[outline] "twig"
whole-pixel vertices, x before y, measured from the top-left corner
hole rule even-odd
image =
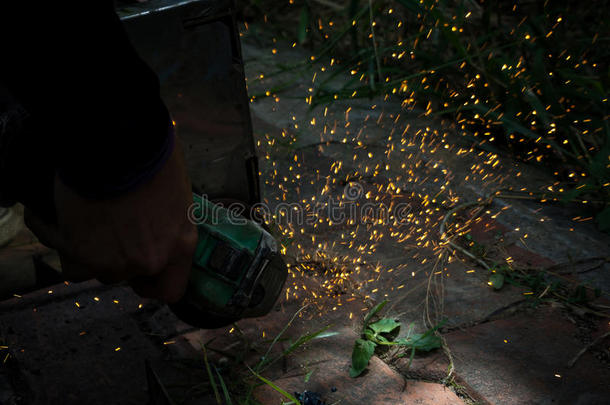
[[[584,353],[607,337],[610,336],[610,331],[609,331],[593,340],[593,341],[586,346],[578,352],[576,356],[568,363],[568,368],[569,368],[573,367],[578,360]]]
[[[337,145],[348,146],[352,146],[356,148],[362,148],[366,147],[371,148],[382,148],[386,147],[382,145],[368,144],[360,144],[356,142],[347,142],[349,141],[344,142],[335,140],[328,140],[305,145],[293,148],[296,150],[300,150],[308,148],[322,146]]]
[[[337,11],[343,11],[345,8],[345,6],[342,6],[333,2],[329,0],[313,0],[313,1],[325,6],[333,9]]]
[[[480,205],[483,206],[490,204],[494,196],[489,196],[486,200],[479,202],[475,202],[465,203],[457,206],[452,209],[446,214],[441,223],[440,229],[441,239],[446,242],[452,247],[457,250],[474,260],[488,270],[492,270],[486,262],[469,252],[465,249],[455,243],[447,236],[446,231],[446,224],[450,217],[460,210],[474,206]]]
[[[423,318],[423,322],[425,326],[430,327],[436,323],[431,320],[430,313],[430,300],[432,300],[435,310],[435,321],[438,321],[438,317],[443,313],[444,295],[444,284],[443,286],[444,279],[443,277],[439,278],[441,283],[440,288],[436,282],[433,286],[437,287],[436,296],[438,297],[439,303],[435,298],[435,296],[432,292],[432,287],[433,281],[437,272],[438,265],[441,260],[443,260],[444,255],[441,255],[436,261],[427,279],[427,283],[424,309]]]
[[[373,46],[376,62],[378,75],[380,83],[383,83],[381,64],[379,57],[374,27],[373,14],[373,0],[369,0],[369,14],[370,20],[371,34]]]
[[[544,297],[547,293],[549,290],[551,286],[549,283],[544,290],[538,297],[538,299],[540,299]]]
[[[598,257],[594,257],[581,259],[564,263],[559,263],[551,266],[546,269],[547,271],[554,270],[558,270],[563,267],[574,266],[578,264],[586,264],[586,263],[599,261],[590,267],[577,271],[557,271],[554,273],[559,275],[570,274],[580,274],[595,270],[607,262],[610,262],[610,257],[605,257],[602,256]]]
[[[515,194],[511,195],[503,194],[497,194],[496,196],[497,198],[508,199],[534,200],[540,200],[544,199],[548,201],[548,202],[552,202],[553,200],[546,197],[546,194],[525,195]],[[565,202],[577,203],[581,203],[585,200],[581,199],[570,199]],[[607,202],[602,200],[586,200],[587,201],[592,203],[607,204]],[[556,194],[549,193],[550,198],[557,198],[562,196]]]
[[[610,319],[610,314],[602,312],[596,311],[592,309],[586,307],[568,303],[567,305],[576,311],[579,311],[583,313],[592,314],[602,318],[605,318]],[[558,297],[564,301],[567,301],[567,298],[555,293],[553,293],[554,295]]]
[[[442,346],[443,350],[449,361],[448,372],[447,376],[445,378],[445,383],[449,382],[452,376],[455,369],[454,364],[454,362],[451,350],[450,350],[448,345],[444,336],[441,336],[442,342]]]
[[[544,268],[533,268],[529,270],[532,270],[546,273],[552,276],[556,277],[565,281],[571,284],[580,284],[579,280],[572,279],[568,277],[562,273],[557,273]],[[582,287],[590,291],[595,291],[599,289],[590,286],[586,285],[582,285]],[[607,295],[609,294],[604,291],[600,289],[599,290],[602,294]],[[521,269],[522,272],[529,269]]]
[[[519,299],[519,300],[508,304],[492,312],[481,319],[464,323],[458,325],[446,327],[443,328],[443,333],[447,334],[457,330],[457,331],[473,327],[474,326],[486,323],[498,319],[499,315],[506,311],[515,307],[517,307],[526,301],[526,299]]]

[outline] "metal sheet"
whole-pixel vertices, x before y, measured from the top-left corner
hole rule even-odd
[[[162,95],[177,125],[178,133],[185,145],[188,167],[196,191],[206,194],[211,198],[234,198],[251,204],[260,200],[257,163],[254,147],[238,32],[235,25],[233,2],[224,0],[219,1],[201,0],[184,1],[155,0],[117,9],[133,44],[140,55],[156,72],[160,78]]]

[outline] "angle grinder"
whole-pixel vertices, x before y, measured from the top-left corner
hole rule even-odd
[[[243,318],[260,317],[270,312],[282,291],[287,275],[286,265],[280,254],[276,240],[262,226],[251,220],[236,215],[234,211],[212,202],[204,197],[193,194],[193,204],[189,213],[190,218],[196,221],[199,239],[193,259],[192,270],[185,295],[179,302],[169,306],[180,319],[194,326],[210,329],[225,326]]]

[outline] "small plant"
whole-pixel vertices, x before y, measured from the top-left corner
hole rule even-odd
[[[481,258],[485,256],[487,253],[487,247],[483,244],[480,243],[473,238],[471,234],[467,234],[466,233],[465,238],[467,242],[469,251],[476,256]]]
[[[496,272],[492,272],[489,279],[489,285],[493,287],[495,290],[499,290],[503,287],[505,279],[504,275],[501,273]]]
[[[283,337],[297,317],[306,307],[306,305],[297,311],[278,334],[270,341],[251,342],[245,339],[240,351],[230,353],[215,348],[210,345],[214,339],[200,345],[203,355],[204,369],[207,373],[208,381],[192,388],[192,392],[200,392],[214,398],[214,405],[260,405],[259,401],[253,395],[256,388],[264,384],[268,386],[281,395],[287,400],[286,404],[299,405],[305,401],[299,401],[298,395],[292,395],[262,374],[272,365],[290,355],[296,350],[303,347],[313,340],[336,336],[339,332],[329,331],[331,324],[313,332],[301,335],[294,339]],[[231,367],[219,366],[212,363],[208,357],[208,352],[215,352],[232,359]],[[256,363],[247,365],[245,352],[261,350],[261,343],[265,347]],[[279,341],[288,346],[279,352],[272,351]],[[244,339],[246,337],[235,323],[233,326]],[[306,381],[310,378],[313,371],[309,371]]]
[[[536,303],[551,300],[573,305],[586,305],[593,300],[601,296],[601,290],[597,288],[593,288],[580,284],[574,284],[573,280],[553,271],[542,269],[527,269],[511,268],[507,265],[501,265],[492,267],[488,283],[494,290],[501,290],[506,284],[529,289],[528,295]]]
[[[274,339],[264,355],[254,369],[247,367],[253,375],[261,381],[286,398],[290,400],[293,404],[300,405],[301,403],[293,396],[269,380],[259,374],[261,372],[272,364],[291,353],[298,348],[306,344],[310,341],[314,339],[329,337],[336,335],[336,332],[326,332],[330,327],[330,325],[312,333],[303,335],[293,342],[288,345],[290,346],[274,358],[270,357],[271,351],[276,343],[277,343],[296,317],[305,307],[298,310],[285,327],[280,332]],[[250,390],[246,399],[246,404],[247,404],[254,386],[250,385]]]
[[[236,365],[242,366],[247,373],[238,372],[233,377],[233,381],[223,379],[222,375],[217,368],[208,362],[205,344],[202,348],[204,357],[204,363],[216,401],[216,405],[230,405],[234,404],[245,405],[256,405],[260,403],[253,398],[254,389],[261,383],[268,386],[280,394],[294,405],[300,405],[299,400],[276,384],[262,375],[271,365],[284,358],[313,340],[327,338],[337,335],[337,332],[329,331],[331,325],[326,326],[314,332],[301,335],[295,340],[290,340],[283,337],[286,332],[300,313],[307,307],[305,306],[298,310],[279,333],[275,336],[257,363],[251,366],[245,363],[243,358],[236,359]],[[276,355],[272,354],[273,349],[278,342],[288,343],[288,347]],[[207,349],[218,351],[209,347]],[[254,381],[251,377],[255,377]]]
[[[411,361],[416,350],[423,351],[429,351],[441,347],[441,338],[435,334],[441,324],[428,330],[422,334],[418,334],[412,333],[413,327],[411,323],[406,337],[401,338],[397,338],[401,323],[391,318],[383,318],[373,323],[369,323],[372,317],[376,314],[387,304],[385,300],[371,310],[371,311],[365,318],[362,334],[355,342],[352,354],[352,365],[349,372],[351,377],[358,377],[366,368],[370,360],[378,346],[398,346],[410,351]],[[404,353],[398,356],[404,356]]]
[[[511,275],[510,273],[511,271],[510,267],[506,265],[500,266],[495,266],[491,269],[491,273],[489,277],[488,284],[495,290],[501,290],[506,282],[510,283]]]

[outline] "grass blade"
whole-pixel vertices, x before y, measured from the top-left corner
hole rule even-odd
[[[216,367],[214,367],[216,373],[218,377],[225,399],[226,405],[232,405],[232,401],[224,380]]]
[[[309,9],[306,3],[302,8],[299,21],[297,36],[299,44],[304,44],[307,38],[307,31],[309,24]]]
[[[249,367],[250,370],[253,374],[255,376],[263,382],[282,395],[297,405],[301,405],[301,404],[295,397],[284,390],[269,380],[263,377],[250,368]]]
[[[257,364],[256,369],[259,370],[265,363],[272,349],[277,342],[296,318],[298,314],[302,312],[307,306],[307,305],[302,307],[297,311],[295,313],[289,321],[276,337],[274,339],[266,352],[264,356],[262,356],[261,361]]]
[[[324,327],[316,332],[306,335],[300,337],[285,350],[282,354],[282,356],[286,356],[299,347],[305,344],[311,340],[314,339],[329,329],[333,325],[329,325]]]
[[[215,395],[216,401],[218,405],[222,405],[222,403],[220,395],[213,375],[208,361],[206,347],[205,349],[205,345],[202,345],[202,348],[204,356],[204,361],[206,369],[207,372]]]
[[[263,364],[263,369],[268,367],[283,357],[287,356],[299,347],[305,344],[311,340],[317,338],[330,328],[333,325],[329,325],[317,331],[310,334],[300,336],[300,337],[276,358],[272,360],[267,363]]]

